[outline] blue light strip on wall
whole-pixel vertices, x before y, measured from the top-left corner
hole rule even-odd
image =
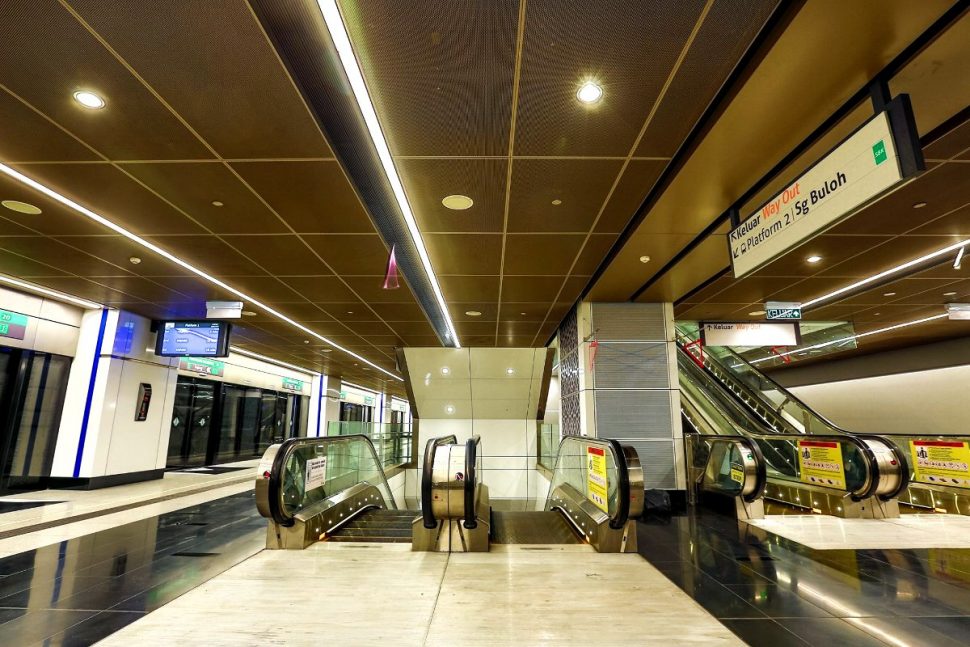
[[[79,437],[75,464],[73,472],[73,477],[78,479],[79,476],[89,420],[90,412],[92,407],[95,385],[100,359],[108,315],[108,310],[103,308],[93,361]]]
[[[320,427],[324,412],[323,410],[324,404],[324,377],[321,373],[319,380],[318,413],[318,417],[316,425],[316,437],[320,437]]]

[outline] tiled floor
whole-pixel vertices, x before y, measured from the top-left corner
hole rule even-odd
[[[296,645],[551,645],[560,646],[672,644],[741,645],[736,637],[637,555],[598,554],[588,546],[494,546],[490,553],[453,554],[412,552],[406,544],[319,544],[304,551],[265,551],[109,637],[104,645],[122,645],[198,643],[209,645],[275,644]]]
[[[795,645],[944,645],[966,645],[970,622],[970,550],[955,548],[927,549],[845,549],[817,550],[714,513],[699,513],[669,518],[652,518],[638,525],[640,552],[658,569],[751,646]]]
[[[896,519],[841,519],[827,515],[767,516],[763,519],[751,521],[755,525],[814,549],[865,548],[970,548],[970,517],[940,514],[908,514]]]
[[[164,501],[232,484],[255,480],[254,473],[247,469],[218,474],[167,472],[163,478],[136,483],[92,490],[45,490],[1,497],[2,501],[34,502],[41,501],[58,501],[52,504],[0,514],[0,538],[59,525],[123,510],[136,506]],[[257,460],[226,464],[230,466],[256,467]]]
[[[265,521],[256,513],[253,493],[247,492],[100,531],[0,559],[0,645],[89,645],[138,619],[258,552],[265,544]]]

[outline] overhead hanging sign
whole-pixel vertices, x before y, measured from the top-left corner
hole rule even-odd
[[[970,444],[960,441],[922,440],[911,440],[909,444],[914,470],[914,481],[954,487],[970,488]]]
[[[801,303],[795,302],[784,302],[770,301],[765,303],[765,311],[767,320],[800,320],[802,316],[802,310]]]
[[[793,346],[800,343],[798,323],[774,322],[702,322],[699,327],[704,346],[770,347],[777,346]]]
[[[908,101],[904,95],[890,104],[890,109],[877,114],[802,175],[752,213],[729,233],[728,242],[734,276],[739,278],[751,273],[781,255],[850,216],[877,197],[895,187],[923,168],[922,155],[908,136],[897,142],[891,122],[898,122],[896,132],[909,130],[912,114]]]
[[[846,489],[844,466],[840,443],[833,441],[821,441],[799,440],[798,445],[800,478],[802,482],[820,486],[844,490]]]

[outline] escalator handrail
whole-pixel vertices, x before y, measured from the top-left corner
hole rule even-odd
[[[473,529],[477,528],[476,509],[477,471],[476,467],[478,450],[481,444],[480,436],[476,435],[466,441],[465,465],[464,498],[464,511],[465,515],[463,524],[466,529]]]
[[[274,458],[268,479],[268,496],[269,512],[273,521],[283,526],[290,526],[294,524],[295,515],[288,513],[283,505],[281,496],[283,471],[288,463],[291,453],[301,446],[325,445],[362,441],[370,452],[385,487],[385,492],[391,492],[380,460],[370,438],[361,434],[351,434],[342,436],[304,437],[287,439],[279,447]],[[393,500],[384,503],[393,509],[397,509]]]
[[[693,433],[692,436],[713,442],[733,443],[737,442],[750,451],[757,467],[756,472],[756,481],[754,489],[747,495],[742,495],[743,501],[750,503],[762,498],[767,488],[767,464],[760,446],[753,439],[743,436],[721,435],[713,434]]]
[[[596,445],[602,445],[613,454],[618,475],[617,494],[618,500],[616,514],[610,518],[609,526],[614,529],[622,528],[630,518],[630,484],[629,473],[622,445],[618,441],[611,439],[599,439],[577,436],[564,436],[560,441],[557,453],[556,465],[553,471],[553,476],[558,471],[563,449],[567,443],[580,442]]]
[[[436,528],[437,524],[432,507],[432,496],[433,486],[432,477],[435,451],[438,446],[442,445],[457,444],[457,437],[453,434],[429,439],[426,445],[423,463],[421,486],[421,501],[423,524],[425,528],[430,529]]]

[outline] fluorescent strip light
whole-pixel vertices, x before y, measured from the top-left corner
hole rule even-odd
[[[380,392],[348,382],[342,381],[341,383],[342,387],[347,387],[361,391],[371,393],[375,395],[380,395]]]
[[[948,314],[941,314],[909,322],[898,324],[884,328],[854,335],[802,348],[798,348],[775,355],[753,360],[749,363],[754,364],[769,360],[786,356],[810,350],[817,349],[872,335],[883,333],[898,329],[948,317]]]
[[[316,375],[321,374],[317,371],[291,364],[250,351],[233,346],[228,349],[233,353],[245,356],[279,366],[295,370],[312,375]]]
[[[970,243],[969,239],[954,244],[924,256],[907,262],[895,267],[854,283],[838,289],[830,293],[803,303],[802,304],[803,309],[828,300],[834,297],[854,290],[858,288],[875,282],[899,272],[921,264],[922,263],[944,255],[961,248]]]
[[[954,269],[961,269],[961,265],[965,250],[964,246],[961,246],[958,252],[955,260],[953,266]]]
[[[302,325],[256,299],[234,288],[196,267],[87,208],[79,204],[0,162],[0,172],[36,190],[79,213],[159,255],[217,286],[235,295],[252,305],[288,323],[296,328],[353,357],[399,381],[404,381],[402,378]]]
[[[445,319],[453,341],[456,348],[461,348],[457,332],[451,319],[448,309],[405,192],[399,177],[363,77],[339,9],[335,0],[318,0],[318,4],[345,71],[387,178],[393,191]]]
[[[101,304],[90,301],[46,288],[41,286],[4,275],[0,275],[0,282],[32,292],[48,296],[54,299],[71,303],[87,309],[101,309],[105,307]]]

